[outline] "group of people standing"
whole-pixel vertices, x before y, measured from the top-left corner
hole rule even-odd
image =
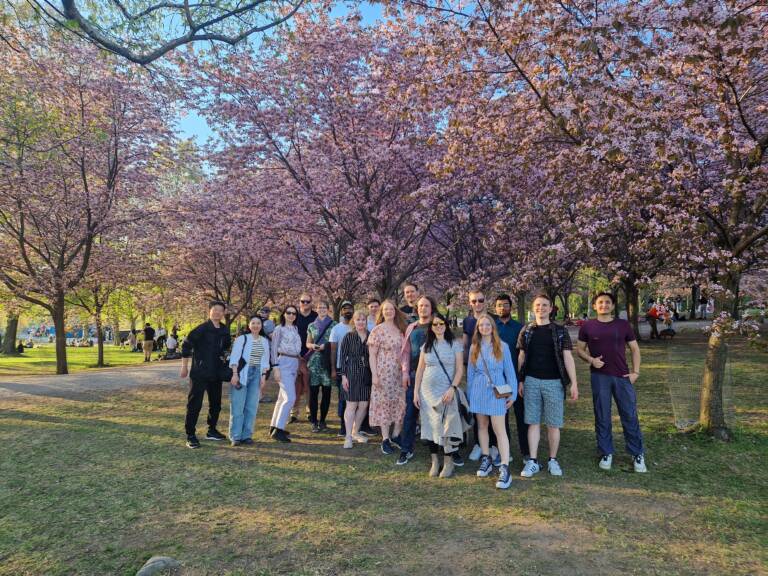
[[[532,301],[533,321],[524,326],[511,317],[512,300],[502,293],[495,300],[495,314],[487,313],[484,293],[475,290],[469,293],[470,316],[463,320],[463,338],[456,338],[433,297],[419,294],[415,283],[403,288],[406,305],[400,308],[391,300],[370,299],[364,312],[345,300],[341,305],[338,323],[331,318],[329,303],[320,300],[314,308],[311,296],[303,293],[298,306],[286,305],[268,339],[262,314],[251,315],[247,332],[235,339],[228,362],[224,361],[232,340],[228,328],[221,323],[226,306],[220,302],[211,302],[208,321],[192,330],[183,344],[181,377],[191,379],[186,418],[187,446],[194,448],[201,446],[194,432],[205,393],[209,399],[207,440],[226,440],[216,427],[221,407],[222,380],[230,381],[230,442],[234,445],[252,444],[254,424],[262,391],[270,370],[280,387],[270,423],[270,436],[277,442],[291,442],[289,424],[298,420],[300,398],[308,395],[308,415],[314,433],[326,431],[333,387],[338,388],[338,411],[345,450],[381,434],[380,451],[387,456],[399,450],[396,465],[406,465],[413,459],[417,435],[431,454],[430,476],[450,477],[465,462],[461,454],[469,429],[474,428],[474,445],[467,457],[479,461],[478,477],[488,477],[498,468],[497,489],[511,486],[509,411],[515,415],[518,442],[524,463],[520,476],[531,477],[543,469],[537,457],[542,424],[547,427],[548,447],[547,471],[555,477],[563,474],[558,455],[566,394],[575,402],[579,394],[572,343],[567,328],[550,320],[553,301],[544,293],[536,294]],[[638,420],[634,383],[639,375],[640,353],[630,324],[613,316],[614,300],[610,293],[599,293],[592,302],[598,319],[587,321],[579,331],[577,355],[590,364],[600,469],[609,469],[612,463],[611,398],[617,402],[626,441],[636,472],[646,472],[643,442]],[[627,366],[625,347],[632,351],[632,373]],[[466,373],[466,389],[461,387]]]

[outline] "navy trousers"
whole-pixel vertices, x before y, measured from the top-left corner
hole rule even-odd
[[[604,455],[614,454],[611,418],[612,400],[616,402],[624,434],[626,449],[633,457],[644,453],[643,439],[638,418],[636,394],[634,387],[628,378],[619,377],[596,373],[591,373],[591,382],[595,421],[595,427],[598,450]]]

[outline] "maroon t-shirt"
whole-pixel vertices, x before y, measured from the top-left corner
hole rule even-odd
[[[609,322],[603,322],[593,319],[585,322],[579,330],[578,341],[586,342],[591,357],[602,357],[602,361],[606,364],[598,370],[593,365],[590,371],[602,374],[621,377],[629,373],[625,352],[627,343],[636,340],[634,332],[628,321],[621,319],[615,319]]]

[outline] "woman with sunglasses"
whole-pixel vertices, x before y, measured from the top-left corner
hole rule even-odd
[[[275,378],[278,382],[280,390],[274,408],[270,430],[271,437],[277,441],[284,442],[290,442],[286,428],[290,414],[296,398],[295,383],[298,371],[302,342],[296,324],[298,309],[292,305],[287,305],[280,317],[280,325],[273,331],[271,349],[271,363],[275,370]]]
[[[457,450],[462,440],[464,430],[457,401],[466,401],[458,387],[463,376],[463,347],[461,342],[455,339],[443,314],[435,312],[426,336],[426,341],[422,346],[415,378],[414,403],[420,410],[421,440],[429,446],[431,458],[431,467],[428,476],[447,478],[453,475],[454,463],[450,455]],[[439,456],[440,447],[444,454],[442,471],[440,471]]]

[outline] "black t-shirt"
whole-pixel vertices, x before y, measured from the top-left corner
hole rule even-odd
[[[153,328],[149,327],[145,327],[143,331],[144,335],[144,341],[147,341],[154,340],[155,335],[155,331]]]
[[[306,343],[308,330],[309,325],[313,323],[317,319],[318,315],[316,311],[312,310],[309,315],[305,316],[299,311],[295,322],[301,341],[301,354],[304,355],[307,351]]]
[[[529,343],[525,365],[526,376],[530,376],[541,379],[555,379],[559,380],[561,377],[559,373],[551,327],[548,325],[533,327],[530,343]]]

